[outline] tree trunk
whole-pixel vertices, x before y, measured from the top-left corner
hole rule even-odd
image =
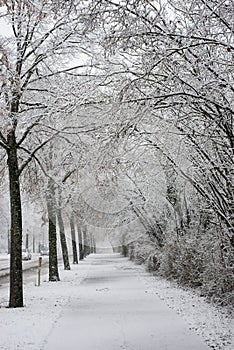
[[[121,254],[125,257],[129,256],[128,255],[128,249],[127,245],[123,244],[121,247]]]
[[[82,260],[84,259],[84,248],[82,238],[82,231],[79,225],[77,225],[78,232],[79,246],[79,259]]]
[[[96,255],[96,242],[94,238],[93,237],[94,248],[94,252]]]
[[[11,222],[11,237],[10,250],[11,254],[10,259],[10,291],[9,306],[10,308],[23,307],[23,287],[22,264],[22,221],[21,198],[19,176],[18,160],[17,155],[17,148],[15,136],[14,132],[11,132],[8,136],[8,141],[9,149],[7,150],[8,158],[7,164],[8,164],[9,179]]]
[[[58,263],[57,254],[57,245],[56,224],[56,217],[55,202],[54,185],[51,179],[49,179],[47,197],[47,208],[48,212],[49,228],[49,275],[49,281],[59,281]]]
[[[94,235],[90,234],[90,253],[92,254],[94,252],[93,243],[93,236]]]
[[[96,253],[95,242],[94,236],[95,235],[91,234],[91,253]]]
[[[88,236],[87,229],[85,226],[83,231],[84,241],[84,257],[88,256],[90,253],[90,249]]]
[[[78,264],[77,247],[76,243],[75,230],[74,219],[74,215],[72,214],[70,218],[70,222],[71,234],[72,241],[73,257],[73,264]]]
[[[64,225],[63,221],[61,208],[59,207],[57,210],[57,216],[59,228],[60,234],[60,238],[62,253],[63,256],[64,270],[70,270],[69,258],[68,253],[67,243],[65,233]]]

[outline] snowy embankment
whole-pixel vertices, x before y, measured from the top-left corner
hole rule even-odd
[[[118,278],[127,273],[131,276],[136,274],[140,288],[137,298],[141,297],[143,303],[148,297],[148,302],[153,300],[161,306],[166,305],[164,311],[171,309],[171,315],[177,314],[178,324],[183,321],[186,328],[196,332],[213,349],[230,350],[234,348],[233,334],[234,324],[230,314],[227,310],[210,305],[190,291],[181,289],[172,283],[155,277],[145,272],[142,266],[137,266],[125,259],[121,258],[116,266],[117,259],[108,258],[108,266],[104,265],[99,267],[96,262],[98,257],[92,255],[84,261],[72,266],[72,271],[60,271],[61,282],[53,283],[47,282],[47,267],[43,271],[42,284],[38,288],[32,280],[25,283],[25,308],[17,309],[6,309],[8,296],[8,285],[0,285],[0,327],[1,331],[0,344],[0,350],[11,350],[15,349],[38,350],[46,349],[57,328],[62,321],[64,314],[72,311],[73,307],[77,307],[77,323],[75,319],[73,327],[86,321],[82,316],[82,312],[94,317],[95,309],[101,301],[100,310],[103,310],[103,315],[95,315],[98,320],[103,321],[106,316],[105,304],[113,299],[115,305],[120,294],[120,304],[123,300],[126,289],[130,300],[136,298],[134,290],[131,299],[131,278],[127,278],[127,284],[118,285],[117,280],[113,281],[114,275]],[[124,310],[125,314],[119,313],[116,325],[121,327],[121,332],[128,336],[126,329],[131,319],[130,311]],[[135,349],[125,342],[122,349]],[[88,329],[87,342],[92,336],[92,329]],[[111,323],[114,316],[111,312],[108,322]],[[83,348],[78,338],[77,347]],[[126,324],[124,320],[126,316],[130,318]],[[176,350],[173,346],[164,349]],[[148,350],[147,346],[140,348],[142,350]],[[137,317],[133,323],[140,322]],[[107,272],[112,271],[109,279]],[[145,318],[142,312],[140,318]],[[155,327],[160,329],[160,323]],[[141,305],[136,304],[136,309]],[[116,305],[116,311],[120,311]],[[92,324],[92,318],[88,323]],[[171,319],[167,319],[170,325]],[[139,332],[132,335],[137,336]],[[96,347],[91,350],[100,349]],[[146,314],[146,319],[150,315]]]

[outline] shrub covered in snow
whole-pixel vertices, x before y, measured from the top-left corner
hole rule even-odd
[[[200,289],[200,294],[223,305],[234,304],[234,254],[230,242],[220,229],[212,224],[206,224],[205,230],[198,217],[196,222],[194,218],[192,227],[179,232],[175,230],[171,230],[171,225],[168,225],[169,228],[165,227],[164,238],[162,247],[157,246],[157,240],[145,233],[134,240],[130,240],[131,235],[129,235],[129,243],[125,244],[126,252],[130,259],[139,264],[145,263],[148,270],[165,278],[176,280],[179,285]]]

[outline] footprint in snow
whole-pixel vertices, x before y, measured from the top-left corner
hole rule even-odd
[[[97,289],[95,290],[101,292],[104,291],[106,292],[109,291],[109,288],[102,288],[101,289]]]

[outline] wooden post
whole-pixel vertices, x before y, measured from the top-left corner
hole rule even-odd
[[[40,285],[40,281],[41,271],[42,257],[40,256],[38,260],[38,288]]]

